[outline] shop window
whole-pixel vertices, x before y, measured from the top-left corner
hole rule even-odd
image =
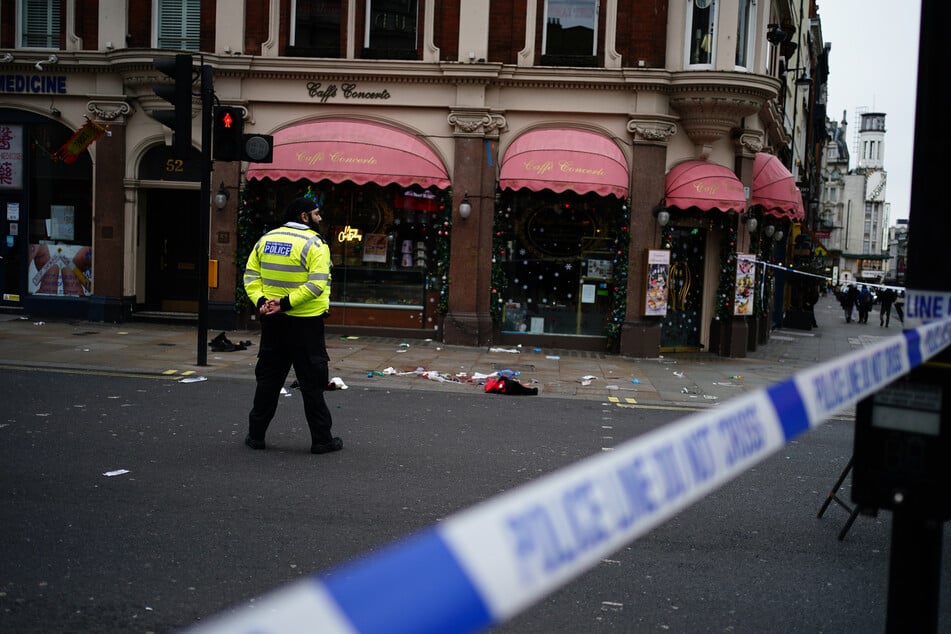
[[[292,56],[325,57],[336,58],[341,57],[341,16],[344,10],[342,0],[293,0],[291,7],[291,20],[292,26],[289,47],[287,53]]]
[[[314,196],[320,201],[322,221],[321,231],[330,248],[332,261],[331,319],[337,323],[402,327],[428,327],[434,325],[436,314],[444,308],[449,250],[448,208],[445,200],[446,192],[390,185],[321,182],[317,183],[291,182],[281,180],[276,183],[269,181],[248,181],[246,187],[238,257],[243,266],[250,248],[264,232],[282,224],[281,210],[292,199],[302,195]]]
[[[756,22],[756,0],[739,0],[736,46],[735,66],[741,69],[751,70],[754,54],[754,46],[756,39],[754,30]]]
[[[20,46],[27,48],[59,48],[60,30],[61,0],[21,0],[19,7],[21,18],[19,22],[20,30]]]
[[[418,59],[418,0],[366,0],[367,5],[366,14],[363,59]]]
[[[716,22],[717,0],[687,0],[687,22],[686,26],[687,42],[687,65],[692,66],[708,66],[712,64],[715,55],[716,37]]]
[[[591,67],[597,64],[598,0],[546,0],[544,10],[544,28],[542,38],[542,65]]]
[[[200,0],[158,0],[155,13],[156,17],[156,48],[192,51],[198,51],[200,47]]]
[[[84,297],[92,295],[92,214],[90,202],[92,198],[91,162],[88,152],[84,152],[71,164],[53,159],[53,153],[70,138],[72,131],[57,123],[30,125],[33,151],[30,160],[28,217],[29,227],[29,247],[27,281],[27,292],[32,295]]]
[[[501,246],[496,254],[499,280],[505,279],[501,293],[501,331],[510,333],[605,336],[610,322],[616,276],[623,272],[614,270],[615,241],[621,222],[621,202],[611,197],[521,190],[505,195],[497,220],[497,233]]]

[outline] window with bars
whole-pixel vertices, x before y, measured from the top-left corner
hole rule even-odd
[[[200,51],[200,0],[157,0],[156,11],[157,20],[156,29],[156,48],[192,51]]]
[[[21,31],[20,46],[28,48],[59,48],[61,0],[22,0],[20,7],[20,25]]]

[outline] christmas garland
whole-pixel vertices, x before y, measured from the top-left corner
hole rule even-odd
[[[494,216],[493,235],[493,245],[491,267],[491,277],[490,286],[491,290],[490,307],[490,314],[493,324],[502,324],[504,309],[504,292],[508,289],[510,281],[503,269],[502,264],[507,254],[507,230],[511,225],[511,209],[507,208],[503,210],[500,203],[497,203]]]
[[[615,234],[614,249],[612,291],[612,308],[611,319],[606,328],[608,350],[616,350],[619,345],[623,324],[626,317],[629,257],[630,239],[630,200],[622,202],[619,225]]]
[[[721,260],[715,317],[719,321],[729,321],[733,315],[733,305],[735,297],[736,267],[737,260],[736,255],[737,220],[736,214],[727,214],[720,223],[721,235],[720,256]]]

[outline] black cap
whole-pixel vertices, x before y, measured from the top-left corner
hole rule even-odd
[[[315,201],[310,198],[304,197],[293,200],[285,209],[285,216],[287,220],[299,220],[300,214],[307,213],[319,208]]]

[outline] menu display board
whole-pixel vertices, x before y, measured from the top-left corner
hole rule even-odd
[[[648,316],[663,316],[667,314],[668,292],[668,285],[670,266],[670,250],[649,250],[647,258],[647,272],[645,306],[644,314]]]
[[[748,316],[753,314],[753,301],[755,282],[755,256],[751,254],[737,254],[737,269],[736,273],[734,307],[733,314],[736,316]]]

